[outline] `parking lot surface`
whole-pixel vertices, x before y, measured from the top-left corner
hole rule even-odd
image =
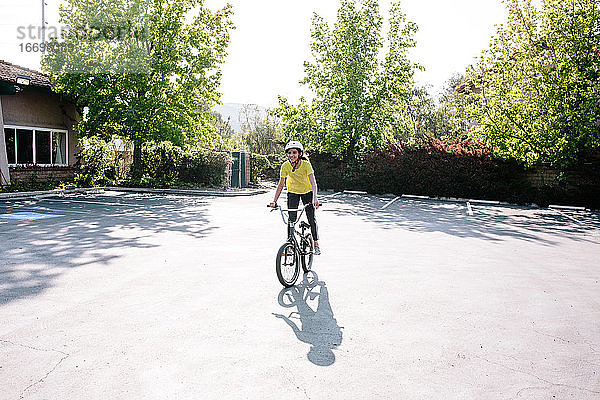
[[[285,238],[285,228],[278,213],[265,208],[273,193],[242,197],[178,196],[103,191],[96,193],[0,201],[0,399],[280,399],[284,397],[318,399],[600,399],[600,220],[597,212],[448,202],[346,193],[325,193],[320,199],[326,203],[317,212],[323,254],[314,258],[313,270],[293,288],[284,290],[275,276],[275,253]]]

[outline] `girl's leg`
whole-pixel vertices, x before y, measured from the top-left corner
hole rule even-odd
[[[306,209],[307,219],[310,225],[313,238],[314,242],[318,242],[318,228],[315,216],[315,211],[312,205],[312,201],[313,193],[312,191],[308,193],[301,195],[302,200],[303,204],[311,204]]]
[[[300,199],[300,195],[295,193],[292,193],[288,192],[287,197],[287,205],[288,209],[297,209],[299,204]],[[293,222],[296,221],[297,216],[297,212],[289,212],[289,221]],[[292,228],[288,228],[288,236],[293,233]]]

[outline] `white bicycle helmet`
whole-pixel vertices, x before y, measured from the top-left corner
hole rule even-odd
[[[291,141],[286,145],[285,149],[286,153],[289,149],[297,149],[301,152],[305,151],[304,150],[303,146],[300,142],[296,141]]]

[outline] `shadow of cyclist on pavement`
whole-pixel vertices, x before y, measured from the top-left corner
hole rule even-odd
[[[319,281],[316,274],[312,271],[304,275],[303,282],[293,287],[285,288],[279,293],[278,300],[280,305],[287,308],[296,306],[297,310],[286,316],[274,313],[275,316],[282,319],[292,328],[298,339],[312,346],[307,356],[312,363],[321,366],[329,366],[335,362],[335,356],[332,350],[338,347],[342,342],[342,327],[339,327],[332,311],[325,282]],[[308,299],[314,300],[318,298],[316,311],[307,303]],[[291,319],[300,319],[301,328]]]

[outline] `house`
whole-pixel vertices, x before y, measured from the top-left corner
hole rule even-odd
[[[0,135],[0,181],[3,186],[18,180],[28,181],[34,174],[37,180],[46,180],[51,176],[56,179],[64,180],[72,178],[74,171],[73,166],[76,161],[77,143],[73,126],[78,117],[74,105],[64,100],[61,96],[54,92],[48,76],[40,72],[22,67],[0,60]]]

